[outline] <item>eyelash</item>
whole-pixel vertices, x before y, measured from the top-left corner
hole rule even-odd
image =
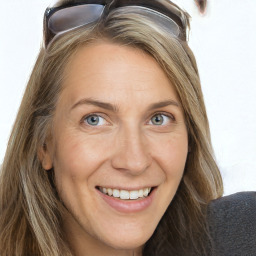
[[[170,119],[172,121],[170,122],[175,122],[176,120],[174,116],[172,114],[164,112],[157,112],[152,115],[151,116],[149,120],[150,120],[149,123],[152,119],[152,118],[158,115],[161,115],[166,117]],[[165,126],[170,125],[168,124],[166,125],[159,125],[160,126]],[[157,125],[155,125],[155,126],[159,126]]]
[[[108,122],[104,116],[104,114],[100,113],[90,113],[90,114],[85,116],[81,119],[81,123],[84,124],[85,122],[87,126],[94,127],[99,125],[90,125],[87,120],[88,119],[91,117],[96,116],[105,120],[105,122]]]
[[[108,122],[104,116],[104,114],[100,113],[91,113],[85,116],[81,119],[81,124],[87,123],[85,124],[90,127],[95,127],[100,125],[90,125],[87,120],[87,119],[91,117],[96,116],[100,118],[102,118],[107,122]],[[158,112],[154,113],[154,114],[150,116],[149,121],[147,123],[151,122],[152,118],[158,115],[161,115],[166,117],[170,119],[171,119],[172,122],[175,122],[176,120],[174,116],[172,114],[164,112]],[[153,125],[156,126],[167,126],[165,125]],[[101,124],[100,126],[102,126]]]

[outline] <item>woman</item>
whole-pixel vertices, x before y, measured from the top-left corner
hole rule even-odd
[[[209,201],[222,195],[222,182],[218,168],[213,157],[209,128],[195,59],[187,43],[188,15],[168,0],[150,1],[96,1],[61,1],[52,9],[47,9],[45,15],[44,42],[28,84],[12,133],[2,168],[0,184],[0,255],[76,255],[195,255],[207,249],[205,238],[209,236],[206,220],[206,207]]]

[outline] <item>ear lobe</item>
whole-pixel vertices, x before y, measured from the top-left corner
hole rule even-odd
[[[46,144],[45,144],[39,148],[38,152],[38,156],[43,168],[43,169],[48,170],[52,169],[53,165],[53,162],[49,151]]]

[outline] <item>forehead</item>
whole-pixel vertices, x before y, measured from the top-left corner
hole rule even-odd
[[[102,97],[103,100],[110,100],[112,98],[116,101],[124,99],[129,97],[135,100],[141,98],[142,93],[147,100],[159,100],[166,96],[178,100],[178,98],[175,90],[165,73],[153,57],[141,50],[130,46],[123,46],[108,42],[99,42],[81,47],[72,57],[65,68],[65,78],[63,84],[63,90],[64,94],[68,95],[71,100],[74,100],[78,97]]]

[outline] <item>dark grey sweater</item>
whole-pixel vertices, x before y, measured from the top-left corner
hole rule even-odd
[[[213,249],[211,249],[211,256],[256,256],[256,192],[241,192],[212,201],[209,206],[209,226],[212,237]]]

